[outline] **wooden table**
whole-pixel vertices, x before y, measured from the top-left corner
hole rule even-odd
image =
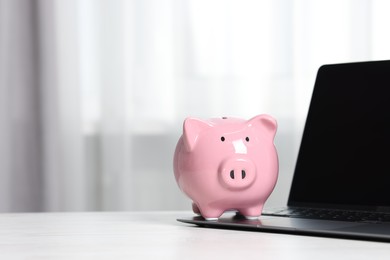
[[[384,259],[390,259],[390,243],[357,241],[351,240],[275,234],[256,232],[201,228],[177,222],[175,218],[190,216],[191,212],[87,212],[85,213],[30,213],[0,214],[0,259],[149,259],[240,259],[308,259],[312,260],[327,259],[367,259],[371,260]]]

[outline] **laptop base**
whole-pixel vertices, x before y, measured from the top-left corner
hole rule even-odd
[[[373,241],[390,242],[390,223],[384,223],[379,224],[373,223],[364,223],[337,221],[293,218],[270,216],[262,216],[256,220],[249,220],[238,214],[230,213],[226,213],[216,221],[206,221],[202,216],[197,216],[190,218],[182,218],[176,219],[180,222],[197,225],[197,226],[209,228],[218,228],[249,231],[264,232],[287,234],[337,238],[363,240]]]

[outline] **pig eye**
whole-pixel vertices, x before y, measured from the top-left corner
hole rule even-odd
[[[245,139],[248,143],[250,139],[249,138],[249,137],[246,137]]]
[[[223,143],[225,141],[225,137],[223,136],[220,138]]]

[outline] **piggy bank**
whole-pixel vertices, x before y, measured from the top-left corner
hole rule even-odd
[[[274,142],[277,126],[275,119],[268,115],[263,114],[256,116],[249,120],[225,117],[205,120],[194,118],[186,118],[183,124],[183,133],[177,144],[174,156],[174,175],[180,189],[193,201],[192,208],[195,213],[201,215],[207,220],[217,220],[226,210],[234,210],[249,219],[257,218],[261,215],[264,204],[276,185],[278,174],[278,157]]]

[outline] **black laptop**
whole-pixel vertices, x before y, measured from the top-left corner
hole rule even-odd
[[[242,229],[259,231],[372,240],[390,241],[390,60],[323,65],[319,68],[305,125],[287,206],[283,208],[273,209],[265,209],[259,220],[248,220],[239,215],[225,213],[218,221],[206,221],[201,216],[188,219],[177,219],[180,221],[206,227]]]

